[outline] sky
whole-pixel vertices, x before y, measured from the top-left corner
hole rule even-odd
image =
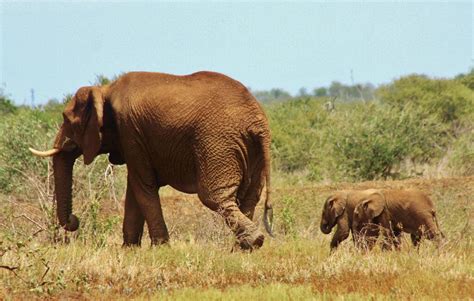
[[[329,86],[332,81],[383,84],[407,74],[420,73],[435,77],[448,77],[467,72],[474,66],[473,47],[473,5],[471,1],[457,2],[370,1],[279,2],[143,2],[54,1],[16,2],[0,0],[0,88],[18,104],[31,104],[33,88],[35,105],[53,98],[59,99],[83,86],[90,85],[99,73],[109,77],[128,71],[153,71],[177,74],[187,74],[202,70],[217,71],[228,75],[254,90],[282,88],[294,94],[303,86],[310,92],[316,87]]]

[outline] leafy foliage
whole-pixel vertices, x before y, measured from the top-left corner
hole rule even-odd
[[[273,101],[271,102],[282,101],[287,100],[291,98],[291,94],[286,91],[282,89],[275,88],[268,91],[253,91],[253,93],[256,98],[257,99],[262,102],[266,102]]]
[[[17,109],[13,103],[14,102],[10,99],[9,99],[7,95],[5,95],[3,89],[0,88],[0,116],[7,114],[14,113],[16,110]]]
[[[347,121],[338,131],[333,133],[334,141],[334,150],[339,168],[347,172],[351,179],[370,179],[387,178],[391,176],[397,177],[393,169],[398,166],[405,159],[409,159],[414,162],[428,162],[439,154],[439,149],[446,144],[445,134],[442,127],[437,124],[435,120],[429,119],[423,119],[418,111],[409,109],[400,112],[393,109],[388,109],[378,105],[371,104],[366,106],[360,105],[354,107],[350,116],[348,116]]]
[[[33,145],[47,149],[51,142],[54,136],[54,132],[56,128],[54,120],[47,117],[41,112],[36,110],[22,109],[16,114],[12,114],[5,116],[0,124],[0,132],[4,133],[0,138],[0,190],[9,192],[16,189],[28,188],[22,185],[25,181],[25,177],[32,177],[44,180],[48,173],[46,160],[39,160],[30,154],[28,148]]]
[[[419,108],[426,116],[432,115],[442,122],[447,123],[459,120],[468,114],[474,107],[474,94],[468,87],[458,81],[445,79],[431,79],[422,75],[411,75],[399,79],[378,89],[377,94],[381,101],[401,111],[408,106],[414,106]]]

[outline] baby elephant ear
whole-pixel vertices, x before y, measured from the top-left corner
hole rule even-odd
[[[336,218],[343,214],[345,207],[345,206],[346,201],[339,198],[335,198],[331,200],[330,199],[331,210]]]
[[[367,215],[370,218],[374,218],[378,216],[383,212],[384,208],[384,204],[383,202],[378,200],[369,199],[364,201],[363,201],[361,205],[363,210]]]

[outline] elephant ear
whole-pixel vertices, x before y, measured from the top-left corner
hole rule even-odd
[[[104,103],[102,94],[98,87],[92,87],[89,94],[88,104],[89,110],[89,120],[85,123],[86,125],[84,133],[83,144],[83,149],[84,161],[86,165],[90,164],[94,159],[97,155],[100,149],[102,140],[101,132],[100,131],[103,125],[103,107]]]
[[[379,216],[383,212],[384,208],[384,203],[379,200],[370,199],[363,201],[361,204],[361,206],[366,215],[371,219]]]
[[[98,87],[82,87],[77,92],[74,98],[75,99],[75,103],[71,118],[74,126],[75,136],[82,149],[85,164],[87,165],[91,163],[97,155],[100,149],[102,137],[100,131],[103,124],[103,110],[104,102],[102,93]]]
[[[338,198],[334,198],[328,201],[331,209],[330,209],[333,214],[334,217],[336,218],[343,214],[345,207],[346,203],[345,199]]]

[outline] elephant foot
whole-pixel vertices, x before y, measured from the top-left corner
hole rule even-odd
[[[252,251],[260,248],[263,244],[265,237],[260,231],[255,231],[254,233],[245,235],[245,234],[239,236],[232,250],[233,251],[237,250]]]
[[[154,246],[169,245],[169,238],[167,237],[165,238],[151,238],[151,245]]]
[[[133,232],[134,233],[129,233],[124,231],[123,236],[123,242],[122,247],[140,247],[143,233],[141,232],[137,233]]]
[[[123,248],[130,248],[141,247],[141,243],[137,243],[123,242],[122,247]]]

